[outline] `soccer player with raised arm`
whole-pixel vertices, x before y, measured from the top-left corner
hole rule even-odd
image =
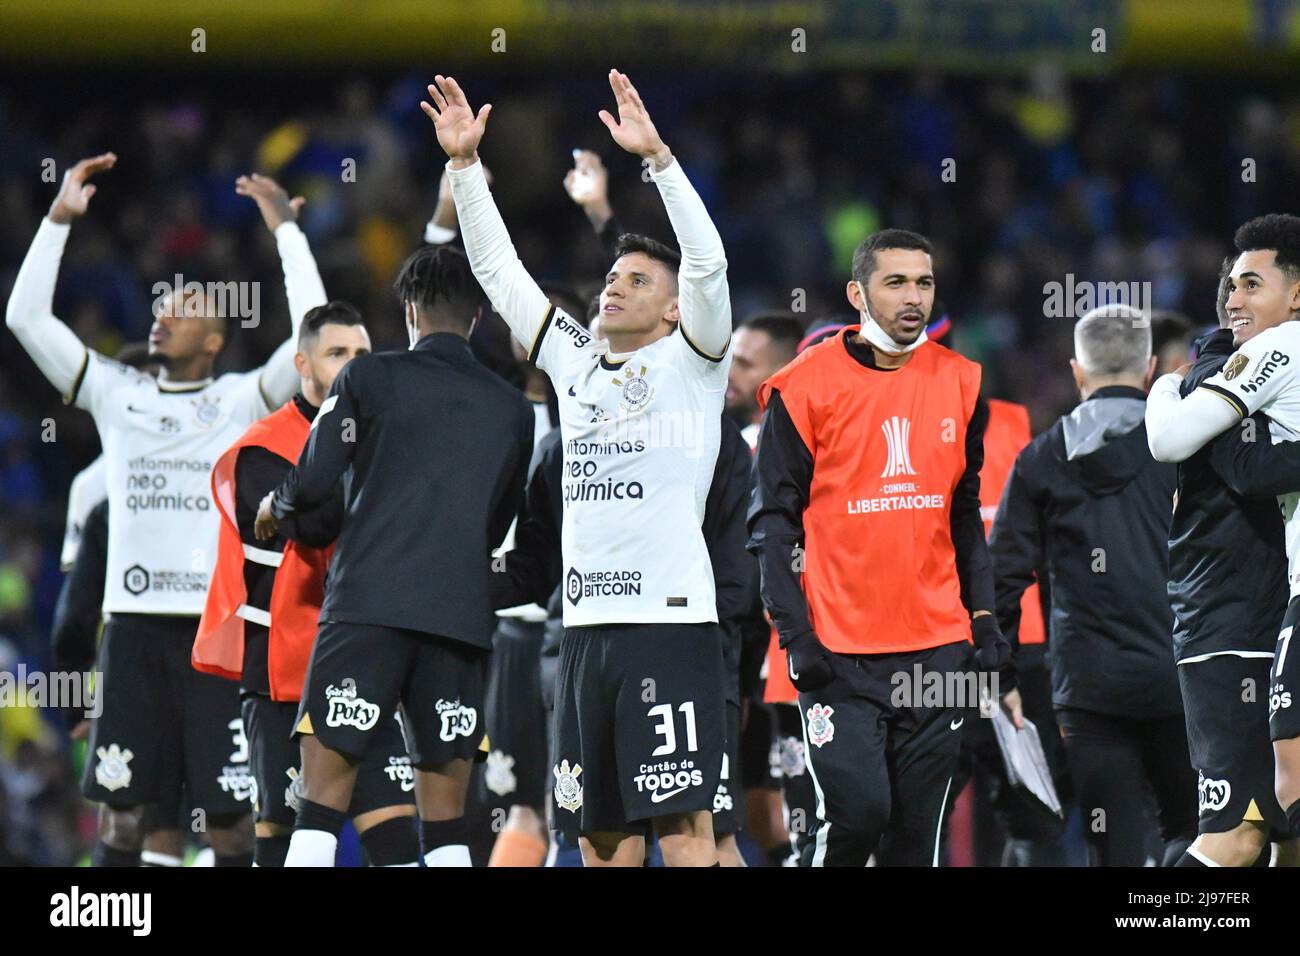
[[[218,865],[250,865],[254,849],[249,800],[252,782],[236,684],[192,669],[190,655],[217,551],[219,515],[210,498],[209,481],[213,462],[253,423],[292,397],[300,379],[293,363],[298,327],[307,310],[327,300],[306,240],[295,222],[302,199],[292,200],[272,179],[255,175],[238,179],[235,191],[254,199],[277,243],[283,266],[291,320],[290,335],[261,369],[213,377],[213,365],[228,336],[227,322],[210,296],[183,291],[161,299],[149,338],[149,351],[163,366],[156,378],[88,349],[52,311],[58,269],[72,221],[85,213],[97,188],[88,179],[115,166],[116,155],[108,153],[77,162],[69,171],[19,270],[6,313],[6,323],[63,399],[93,414],[103,446],[111,515],[104,608],[107,615],[98,662],[102,714],[93,722],[82,793],[102,805],[95,865],[130,866],[139,864],[144,806],[176,790],[182,778],[194,808],[203,811]]]
[[[552,793],[557,827],[580,835],[586,865],[641,865],[647,821],[652,821],[667,865],[708,866],[717,862],[710,810],[720,777],[725,742],[722,649],[712,569],[700,526],[719,448],[731,326],[725,255],[717,230],[629,80],[615,69],[608,74],[620,115],[598,114],[617,144],[645,161],[663,200],[682,253],[642,236],[623,236],[600,296],[600,318],[607,341],[601,342],[551,302],[521,264],[488,188],[477,152],[491,106],[474,113],[455,79],[437,76],[424,110],[434,122],[443,149],[466,248],[475,274],[497,311],[555,385],[559,397],[564,453],[564,634],[556,703],[556,743]]]

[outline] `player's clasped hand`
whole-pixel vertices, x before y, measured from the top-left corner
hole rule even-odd
[[[976,647],[975,662],[978,669],[982,671],[996,671],[1002,669],[1011,659],[1011,646],[1002,634],[995,618],[992,614],[984,614],[973,618],[971,622],[972,637]]]
[[[786,648],[790,680],[797,690],[809,692],[819,690],[829,684],[834,676],[831,665],[830,653],[813,632],[794,639]]]
[[[278,520],[272,512],[271,507],[275,491],[271,491],[261,501],[255,521],[254,534],[259,541],[265,541],[274,537],[278,532]]]

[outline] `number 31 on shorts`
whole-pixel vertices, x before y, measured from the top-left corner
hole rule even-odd
[[[651,707],[646,715],[653,718],[659,718],[659,722],[653,730],[665,739],[652,753],[653,758],[663,756],[676,752],[677,742],[673,709],[673,705],[666,703]],[[689,752],[698,751],[694,701],[685,701],[676,708],[684,717],[686,736],[686,750]]]

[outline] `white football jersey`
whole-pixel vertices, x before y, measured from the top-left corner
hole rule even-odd
[[[105,459],[102,454],[74,477],[69,491],[67,516],[60,560],[61,568],[64,572],[70,571],[77,557],[84,531],[85,521],[89,514],[107,495]]]
[[[85,372],[75,393],[75,403],[93,414],[103,446],[109,503],[109,540],[104,612],[201,615],[216,555],[220,516],[211,498],[210,473],[216,461],[252,423],[272,411],[259,388],[259,371],[226,374],[211,380],[173,385],[89,351]]]
[[[693,623],[717,620],[713,571],[701,527],[720,442],[720,430],[730,351],[719,362],[697,353],[679,330],[612,363],[606,346],[559,309],[542,329],[536,347],[536,363],[551,376],[558,394],[564,452],[563,485],[564,625],[666,622]]]
[[[1258,411],[1263,411],[1273,424],[1270,432],[1273,443],[1300,440],[1300,321],[1288,321],[1259,333],[1234,352],[1220,372],[1203,382],[1201,387],[1209,389],[1234,405],[1244,418]],[[1300,518],[1297,514],[1300,492],[1277,497],[1284,517],[1290,596],[1300,595]]]

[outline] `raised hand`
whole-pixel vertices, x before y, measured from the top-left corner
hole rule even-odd
[[[598,231],[612,216],[612,209],[608,200],[608,179],[607,172],[600,158],[594,151],[574,149],[574,168],[568,171],[563,182],[567,194],[586,214]]]
[[[617,70],[611,70],[609,74],[610,86],[614,93],[620,116],[617,123],[607,110],[599,111],[598,116],[610,132],[615,142],[623,149],[653,163],[656,171],[664,168],[672,159],[671,153],[660,137],[639,95],[628,78]]]
[[[117,158],[114,153],[110,152],[81,160],[66,172],[62,185],[51,206],[48,215],[51,221],[60,224],[67,224],[87,211],[89,200],[97,190],[97,186],[86,182],[89,178],[99,172],[110,169],[115,165]]]
[[[469,105],[464,93],[453,78],[437,75],[428,89],[432,103],[421,101],[421,107],[434,123],[439,143],[451,160],[454,168],[471,165],[477,158],[477,149],[485,130],[486,123],[492,107],[487,103],[475,114]]]
[[[289,198],[288,193],[273,178],[254,173],[250,176],[240,176],[236,181],[236,193],[254,199],[269,230],[274,233],[277,227],[287,221],[296,222],[301,208],[305,201],[304,197]]]

